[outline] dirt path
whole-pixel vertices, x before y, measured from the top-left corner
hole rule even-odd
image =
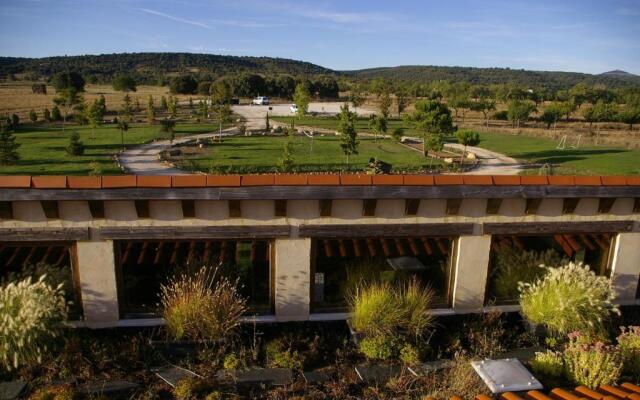
[[[465,173],[465,174],[476,175],[518,175],[522,170],[524,166],[515,159],[499,153],[494,152],[478,147],[468,146],[466,151],[475,153],[480,162],[473,170]],[[457,144],[445,144],[446,147],[463,150],[464,146]]]

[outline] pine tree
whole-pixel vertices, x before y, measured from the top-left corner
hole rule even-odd
[[[0,128],[0,165],[8,165],[15,164],[20,158],[19,154],[17,150],[21,145],[15,142],[15,137],[9,128],[9,127],[2,125]]]
[[[58,106],[56,105],[54,105],[51,111],[51,120],[54,121],[58,121],[62,119],[61,113]]]
[[[37,118],[38,119],[36,111],[33,109],[31,109],[29,114],[29,118],[31,122],[37,122]]]
[[[51,113],[48,108],[45,108],[43,112],[43,117],[46,122],[51,122],[52,116],[51,118]]]
[[[70,138],[69,144],[66,150],[69,155],[76,156],[80,156],[84,154],[85,149],[84,144],[80,141],[80,137],[78,133],[74,131]]]

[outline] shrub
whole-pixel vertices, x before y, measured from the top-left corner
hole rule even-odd
[[[389,335],[379,334],[381,335],[370,336],[362,339],[359,345],[360,351],[369,359],[387,360],[396,357],[398,353],[397,343],[395,342],[394,338]]]
[[[497,298],[510,299],[516,299],[518,295],[518,287],[520,282],[529,283],[533,282],[545,273],[545,269],[540,265],[553,266],[562,265],[567,262],[553,249],[538,252],[534,251],[524,251],[520,249],[509,246],[499,245],[495,254],[495,265],[492,271],[492,285],[493,293]]]
[[[564,266],[556,268],[547,268],[547,274],[533,283],[524,283],[520,285],[520,303],[522,312],[528,320],[534,323],[545,325],[552,333],[561,334],[566,334],[573,331],[579,331],[595,333],[601,330],[604,321],[609,317],[612,312],[619,313],[618,309],[612,304],[615,293],[606,277],[598,276],[585,265],[570,263]]]
[[[397,127],[399,128],[395,128],[392,132],[391,135],[394,140],[400,142],[404,134],[404,132],[403,128]]]
[[[10,283],[4,287],[0,288],[0,350],[0,362],[5,369],[10,370],[26,364],[40,363],[43,357],[50,349],[52,341],[59,336],[67,316],[67,306],[62,286],[52,287],[45,283],[46,276],[43,275],[37,282],[32,282],[31,277],[16,283]]]
[[[67,153],[72,156],[80,156],[84,154],[85,149],[84,145],[82,141],[80,141],[80,137],[77,132],[73,132],[70,138],[68,147],[66,149]]]
[[[562,376],[564,371],[564,361],[562,353],[548,350],[545,352],[536,352],[535,357],[531,362],[531,368],[534,373],[554,378],[558,378]]]
[[[29,400],[72,400],[77,398],[77,396],[71,388],[67,386],[53,386],[55,387],[50,387],[36,390],[34,393],[29,396]]]
[[[222,393],[219,391],[215,391],[210,393],[205,397],[205,400],[221,400],[224,398]]]
[[[408,317],[406,323],[402,328],[407,330],[410,334],[416,337],[420,336],[433,325],[434,318],[430,311],[431,306],[434,298],[434,292],[430,288],[421,286],[418,281],[414,279],[401,287],[401,298],[402,308],[406,313]]]
[[[400,350],[400,359],[406,364],[416,364],[420,362],[420,356],[419,351],[416,346],[409,343],[406,343]]]
[[[234,370],[239,369],[240,366],[241,368],[242,362],[241,360],[236,354],[233,353],[225,355],[223,362],[223,368],[226,370]]]
[[[576,384],[585,386],[594,389],[602,385],[611,385],[616,383],[620,376],[622,371],[622,357],[618,348],[606,345],[600,341],[593,344],[584,344],[580,342],[579,335],[573,334],[569,336],[570,341],[567,346],[564,353],[565,371],[567,378]]]
[[[640,326],[631,326],[627,328],[621,328],[622,332],[617,339],[619,347],[623,360],[624,372],[636,378],[640,378]]]
[[[174,388],[174,393],[175,397],[179,400],[187,400],[198,399],[202,398],[212,389],[212,385],[204,379],[197,377],[190,377],[179,380]]]
[[[235,333],[240,324],[240,320],[246,309],[246,300],[239,295],[234,284],[226,278],[217,276],[219,270],[203,267],[193,275],[184,274],[173,279],[166,285],[161,286],[161,300],[167,332],[173,339],[206,340],[225,340]]]
[[[299,352],[291,348],[291,346],[286,344],[284,340],[275,339],[266,344],[266,350],[267,366],[274,368],[284,368],[296,370],[302,370],[305,362],[305,357]]]

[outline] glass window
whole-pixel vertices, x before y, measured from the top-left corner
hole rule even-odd
[[[237,279],[239,291],[248,301],[250,314],[271,314],[271,245],[269,241],[261,240],[249,241],[235,240],[200,240],[194,241],[184,240],[182,241],[116,241],[116,261],[119,266],[119,298],[121,313],[125,318],[159,316],[160,287],[173,277],[198,271],[203,266],[217,266],[224,275],[233,281]]]
[[[70,303],[69,310],[69,316],[71,320],[82,318],[82,305],[79,285],[74,266],[72,265],[74,245],[70,242],[6,242],[0,244],[0,281],[2,285],[12,281],[18,281],[30,277],[35,281],[46,274],[46,279],[53,287],[63,283],[66,300]]]
[[[614,234],[559,234],[548,236],[523,236],[495,235],[492,239],[487,299],[487,304],[516,304],[519,296],[518,282],[533,282],[544,273],[544,269],[538,267],[542,264],[549,266],[556,266],[564,264],[569,261],[582,262],[590,267],[598,275],[608,276],[610,272],[609,261]]]
[[[350,293],[358,284],[375,281],[397,282],[415,278],[425,285],[432,287],[436,296],[434,307],[446,307],[449,301],[450,276],[454,239],[443,237],[404,237],[406,238],[322,239],[314,240],[313,246],[314,256],[311,295],[313,312],[343,312],[347,310],[347,300]]]

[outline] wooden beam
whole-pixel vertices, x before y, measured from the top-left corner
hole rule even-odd
[[[69,249],[67,246],[63,246],[65,247],[62,247],[61,252],[58,258],[54,264],[55,267],[59,266],[63,262],[65,258],[69,253]]]
[[[332,200],[330,199],[322,199],[320,200],[319,201],[319,208],[320,216],[323,217],[330,217],[332,213]]]
[[[153,239],[157,240],[162,239],[216,239],[214,238],[227,239],[264,238],[285,237],[290,236],[290,227],[286,225],[249,225],[245,226],[150,226],[128,227],[105,227],[96,229],[96,236],[101,239],[120,239],[137,240]]]
[[[41,206],[47,219],[59,219],[59,213],[58,202],[54,200],[48,200],[44,201],[45,200],[41,201],[40,200]]]
[[[149,205],[149,204],[148,200],[135,200],[135,207],[137,215],[137,217],[141,219],[145,219],[150,218]]]
[[[421,241],[425,250],[428,255],[433,255],[434,253],[434,251],[427,238],[425,237],[420,237]]]
[[[137,264],[139,265],[143,264],[147,249],[149,245],[149,241],[145,241],[142,246],[138,257],[137,260]]]
[[[89,228],[55,228],[43,227],[41,228],[0,228],[0,241],[64,241],[89,240]]]
[[[366,217],[370,217],[375,216],[377,204],[377,200],[375,199],[365,199],[363,200],[362,211],[362,215]]]
[[[48,258],[51,254],[54,249],[54,246],[50,245],[51,246],[48,246],[45,252],[41,258],[39,262],[42,263],[46,263],[46,262]]]
[[[417,215],[419,208],[420,203],[420,199],[405,199],[405,215],[409,216],[413,216]]]
[[[498,234],[502,235],[519,234],[551,234],[572,233],[576,234],[583,233],[599,233],[610,232],[615,233],[626,232],[630,232],[634,230],[634,225],[633,221],[592,221],[588,222],[525,222],[503,223],[483,223],[483,234]]]
[[[5,262],[5,265],[11,265],[15,260],[22,249],[22,246],[15,246],[12,254],[9,259]]]
[[[609,213],[612,207],[616,200],[616,198],[600,198],[599,200],[598,209],[598,213],[603,214]]]
[[[408,238],[408,242],[412,252],[414,256],[419,256],[421,253],[418,245],[416,242],[415,238]]]
[[[194,259],[196,246],[196,242],[195,241],[191,241],[189,245],[189,247],[187,259],[191,263]]]
[[[275,200],[274,203],[274,208],[275,216],[278,217],[286,217],[287,215],[287,200]]]
[[[38,248],[37,246],[32,246],[27,256],[22,263],[23,267],[26,267]]]
[[[607,241],[604,240],[597,235],[593,235],[592,237],[593,237],[599,247],[603,250],[604,250],[608,249],[609,245],[608,245]]]
[[[562,248],[566,255],[570,258],[573,256],[573,249],[567,244],[562,236],[563,235],[554,235],[554,238],[556,241]]]
[[[182,200],[181,203],[183,218],[194,218],[196,217],[195,206],[195,201],[193,200]]]
[[[157,248],[153,263],[156,264],[158,264],[159,263],[161,258],[162,258],[162,253],[165,242],[164,241],[160,241]]]
[[[449,216],[453,216],[458,215],[460,206],[463,199],[459,198],[450,198],[446,200],[446,215]]]
[[[449,252],[449,250],[444,241],[444,239],[440,238],[436,238],[435,240],[439,249],[440,250],[442,254],[448,254]]]
[[[595,250],[596,248],[596,247],[586,234],[580,234],[579,236],[581,240],[587,248],[591,250]]]
[[[434,223],[432,224],[361,224],[339,225],[301,225],[299,228],[299,236],[304,237],[334,238],[355,237],[399,237],[422,236],[446,236],[469,235],[473,233],[473,223]]]
[[[502,203],[502,199],[500,198],[489,198],[488,200],[487,198],[486,210],[486,214],[490,215],[494,215],[498,214],[500,207]]]
[[[529,215],[533,215],[537,213],[539,207],[542,202],[542,198],[526,198],[525,214]]]
[[[352,244],[354,251],[354,252],[355,257],[359,257],[358,258],[362,256],[362,253],[359,240],[358,239],[354,239],[352,240]]]
[[[377,185],[361,186],[317,186],[313,185],[299,186],[269,186],[258,186],[187,188],[133,188],[111,189],[4,189],[0,191],[0,201],[55,200],[183,200],[249,200],[253,199],[272,200],[280,199],[293,200],[344,199],[417,199],[432,198],[437,199],[460,198],[596,198],[602,197],[633,198],[640,197],[640,186],[582,186],[536,185],[527,186],[513,185],[495,186],[466,185],[396,186]]]
[[[374,242],[372,238],[366,238],[366,240],[368,251],[371,257],[376,257],[377,255],[377,250]]]
[[[385,257],[389,257],[391,256],[391,252],[389,244],[387,240],[388,239],[382,238],[380,241]]]
[[[580,200],[579,198],[564,198],[563,201],[563,208],[562,213],[565,214],[573,214]]]
[[[324,249],[325,255],[328,259],[329,258],[333,257],[333,250],[331,245],[330,240],[325,240],[323,241],[324,247]]]
[[[121,257],[120,262],[121,264],[125,264],[126,263],[131,250],[133,245],[133,242],[129,241],[127,244],[126,248]]]
[[[346,258],[348,255],[345,244],[345,241],[342,239],[338,239],[338,248],[340,255],[342,258]]]
[[[228,203],[229,218],[239,218],[242,216],[241,209],[241,202],[238,200],[229,200]]]
[[[401,256],[405,256],[406,254],[406,252],[402,243],[401,239],[395,238],[394,240],[397,251],[400,257]]]
[[[203,257],[203,262],[208,264],[211,253],[212,242],[210,241],[206,241],[204,248]],[[254,253],[253,246],[254,248],[253,244],[251,250],[252,255],[251,260],[254,260]]]
[[[174,242],[174,246],[170,257],[169,263],[171,264],[175,264],[177,261],[178,254],[180,245],[181,245],[181,242]]]
[[[567,235],[563,235],[563,237],[565,241],[575,252],[579,251],[581,247],[578,242],[576,242],[574,238],[570,235],[566,234]]]
[[[92,218],[97,219],[104,219],[105,217],[104,202],[99,200],[89,200],[88,203],[89,208]]]
[[[14,219],[13,216],[13,211],[12,202],[10,201],[0,201],[0,219],[5,220],[10,220]]]

